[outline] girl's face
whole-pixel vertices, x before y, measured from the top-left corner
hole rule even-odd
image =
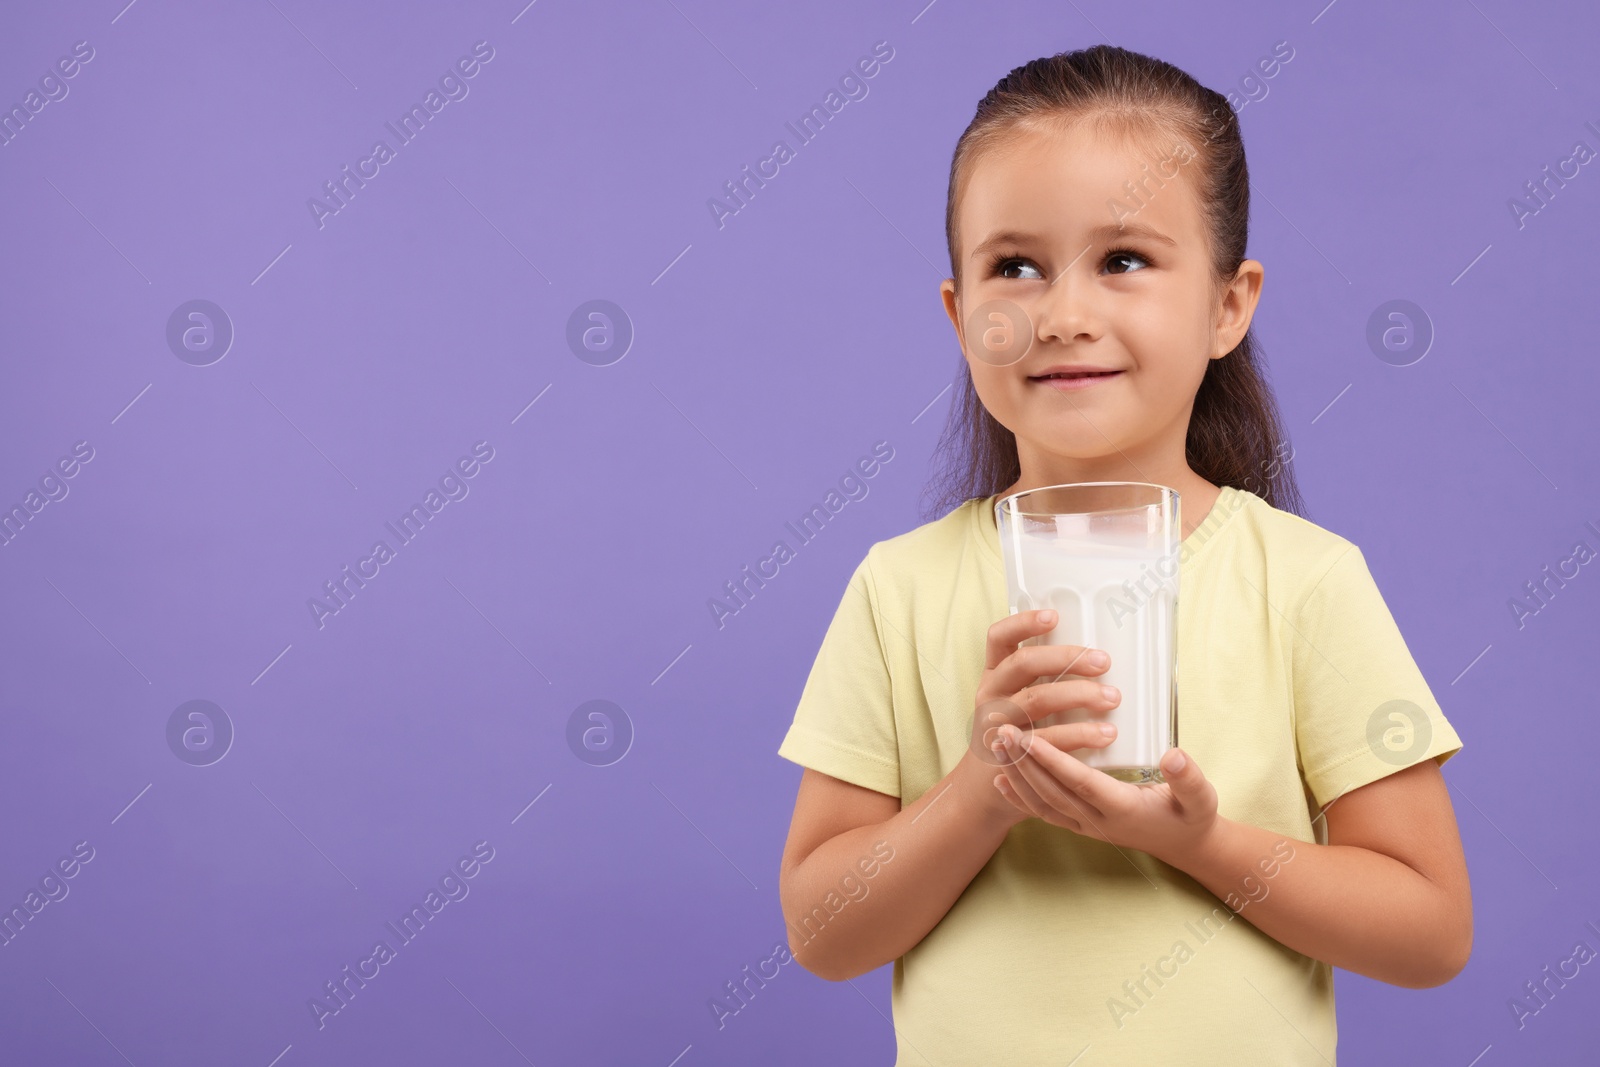
[[[1211,278],[1208,241],[1193,184],[1196,158],[1190,149],[1169,140],[1165,149],[1146,150],[1078,123],[1065,130],[1022,132],[976,159],[956,214],[961,291],[948,278],[941,287],[947,311],[956,327],[978,396],[993,417],[1016,435],[1024,485],[1050,481],[1137,480],[1173,485],[1194,480],[1185,460],[1184,442],[1194,398],[1209,360],[1227,355],[1244,335],[1260,291],[1261,264],[1247,260],[1229,290],[1216,294]],[[1069,364],[1109,373],[1073,388],[1040,377]]]

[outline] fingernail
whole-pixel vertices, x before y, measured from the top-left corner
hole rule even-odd
[[[1181,751],[1175,749],[1170,762],[1171,769],[1173,773],[1177,773],[1185,767],[1187,762],[1186,758]]]
[[[1100,723],[1099,728],[1101,733],[1108,736],[1113,735],[1116,731],[1116,727],[1110,723]]]
[[[1104,666],[1108,661],[1108,655],[1103,651],[1096,650],[1088,652],[1085,658],[1090,665],[1099,666]]]
[[[1103,685],[1102,690],[1104,697],[1109,700],[1117,700],[1119,697],[1119,692],[1116,687],[1108,685]]]
[[[1053,624],[1056,619],[1056,613],[1052,610],[1042,610],[1038,616],[1038,621],[1042,624],[1046,625]]]

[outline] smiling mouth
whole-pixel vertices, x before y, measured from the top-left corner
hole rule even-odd
[[[1041,376],[1032,376],[1027,379],[1029,383],[1040,384],[1055,391],[1078,390],[1090,388],[1097,384],[1120,376],[1123,372],[1119,370],[1098,372],[1069,372],[1057,373]]]

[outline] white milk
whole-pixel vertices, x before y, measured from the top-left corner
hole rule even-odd
[[[1049,608],[1059,612],[1056,628],[1023,644],[1073,644],[1107,651],[1111,666],[1099,676],[1071,670],[1059,680],[1085,676],[1120,689],[1121,701],[1104,718],[1117,726],[1118,734],[1109,746],[1071,750],[1085,764],[1112,773],[1114,769],[1154,769],[1173,743],[1174,653],[1170,638],[1175,633],[1178,557],[1145,547],[1126,547],[1059,534],[1054,537],[1023,531],[1007,549],[1017,552],[1016,575],[1007,570],[1013,612]],[[1077,708],[1036,719],[1039,727],[1097,719],[1087,709]],[[1080,516],[1063,515],[1057,518],[1066,533]],[[1112,776],[1140,780],[1146,773]],[[1044,675],[1038,682],[1058,680]]]

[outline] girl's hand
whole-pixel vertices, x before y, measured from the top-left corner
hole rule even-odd
[[[996,744],[1010,757],[995,785],[1022,814],[1035,816],[1084,836],[1144,852],[1181,869],[1189,857],[1200,851],[1219,822],[1216,791],[1196,763],[1178,748],[1167,750],[1160,763],[1166,782],[1137,784],[1119,781],[1074,757],[1057,745],[1079,742],[1077,735],[1057,734],[1069,727],[1045,727],[1026,735],[1010,725],[999,728]]]
[[[1014,762],[1017,757],[996,746],[999,728],[1009,726],[1031,737],[1036,719],[1067,709],[1087,709],[1093,716],[1104,716],[1120,699],[1105,694],[1098,680],[1067,675],[1100,675],[1110,664],[1104,653],[1074,645],[1021,646],[1021,642],[1049,631],[1056,624],[1055,611],[1030,609],[997,620],[987,631],[985,665],[976,693],[969,752],[959,763],[967,793],[1005,825],[1014,825],[1032,813],[1020,811],[994,790],[1000,766]],[[1051,727],[1059,743],[1072,749],[1097,748],[1110,743],[1111,735],[1101,734],[1097,720]],[[1034,685],[1041,676],[1058,679]]]

